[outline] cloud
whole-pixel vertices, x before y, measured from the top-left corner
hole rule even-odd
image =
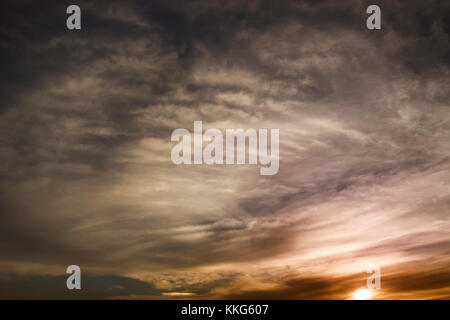
[[[147,297],[165,292],[194,293],[198,297],[344,297],[356,281],[354,276],[369,263],[393,266],[434,257],[439,267],[448,260],[449,144],[450,128],[448,102],[448,5],[436,2],[409,1],[407,5],[391,0],[382,3],[382,30],[374,32],[365,29],[365,4],[352,1],[244,2],[196,1],[181,5],[164,1],[120,1],[78,2],[82,10],[82,31],[70,32],[64,27],[65,3],[7,2],[8,15],[1,30],[0,121],[0,266],[11,275],[30,273],[40,277],[61,275],[67,265],[76,263],[89,272],[119,276],[161,285],[169,277],[176,285],[163,284],[160,291],[132,290],[127,295]],[[192,130],[194,120],[202,120],[205,128],[280,128],[280,169],[277,175],[263,178],[253,166],[174,166],[170,160],[170,133],[177,128]],[[391,297],[400,296],[402,285],[393,286]],[[423,290],[432,283],[418,275]],[[233,292],[234,287],[249,285],[246,292]],[[290,280],[270,280],[287,272]],[[445,272],[437,271],[436,277],[446,278]],[[313,276],[299,276],[306,269]],[[416,270],[398,274],[399,279]]]

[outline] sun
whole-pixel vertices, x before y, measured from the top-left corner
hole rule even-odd
[[[367,289],[357,289],[353,294],[353,299],[356,300],[370,300],[373,295],[371,291]]]

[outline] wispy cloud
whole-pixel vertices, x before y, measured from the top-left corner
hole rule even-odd
[[[448,298],[450,169],[449,50],[448,5],[438,1],[401,3],[397,1],[383,1],[383,30],[374,32],[365,29],[365,3],[324,1],[278,2],[256,1],[237,2],[197,1],[182,5],[163,1],[112,1],[78,2],[83,11],[83,29],[70,33],[64,26],[64,4],[7,1],[9,17],[2,21],[0,108],[0,265],[11,283],[29,282],[30,273],[44,282],[65,273],[66,266],[76,263],[86,272],[99,275],[116,275],[147,289],[124,286],[121,281],[108,281],[105,287],[114,288],[91,297],[163,297],[190,294],[197,298],[346,298],[365,281],[364,267],[375,262],[388,271],[378,298]],[[170,133],[177,128],[192,128],[194,120],[202,120],[205,128],[280,128],[280,169],[277,175],[263,178],[253,166],[175,166],[170,160]],[[38,289],[25,294],[22,286],[16,295],[1,288],[1,297],[51,297]]]

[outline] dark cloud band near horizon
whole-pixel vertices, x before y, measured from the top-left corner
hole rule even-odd
[[[381,265],[382,285],[375,299],[449,299],[450,225],[450,86],[450,3],[446,1],[106,1],[77,1],[82,13],[82,30],[67,30],[66,23],[68,1],[21,1],[2,1],[0,29],[0,298],[74,298],[57,285],[64,280],[67,265],[80,265],[88,288],[82,297],[96,299],[119,298],[346,299],[365,284],[367,265]],[[194,120],[202,120],[204,128],[280,128],[279,173],[262,177],[257,166],[174,165],[171,160],[171,133],[178,128],[193,130]],[[366,9],[371,3],[381,6],[382,30],[366,29]]]

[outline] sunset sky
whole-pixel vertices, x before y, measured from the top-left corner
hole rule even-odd
[[[357,289],[365,289],[370,264],[381,267],[381,289],[372,291],[373,299],[450,299],[450,1],[359,1],[355,0],[265,1],[55,1],[7,0],[1,2],[0,49],[0,299],[30,298],[35,299],[353,299]],[[280,162],[278,175],[261,176],[257,165],[175,165],[171,160],[171,133],[178,128],[193,130],[194,120],[202,120],[204,129],[280,128]],[[366,7],[378,3],[382,13],[382,30],[366,29]],[[82,270],[82,290],[66,289],[66,267],[77,264]],[[80,5],[82,30],[66,29],[66,7],[71,4]]]

